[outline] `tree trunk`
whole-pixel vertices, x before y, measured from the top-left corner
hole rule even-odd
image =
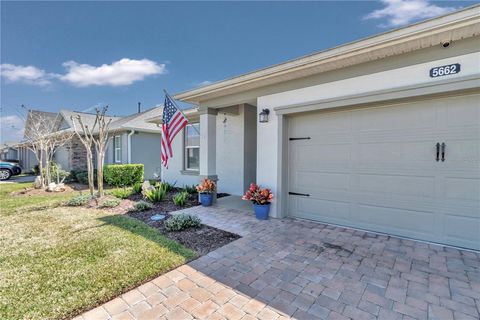
[[[104,156],[104,152],[98,152],[97,157],[97,184],[99,197],[103,197],[104,196],[103,181],[103,170]]]
[[[88,181],[90,193],[93,198],[95,193],[94,182],[94,175],[93,160],[93,156],[91,151],[87,151],[87,165]]]
[[[46,159],[45,164],[45,185],[47,186],[52,182],[51,179],[51,170],[50,166],[51,162],[49,155],[50,154],[49,151],[51,151],[47,148],[46,147],[45,154]]]
[[[43,152],[44,151],[40,150],[40,154],[38,158],[39,164],[39,172],[41,183],[42,188],[44,189],[46,187],[45,184],[45,176],[43,170]]]

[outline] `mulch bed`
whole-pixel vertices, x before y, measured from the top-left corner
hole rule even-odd
[[[142,212],[129,212],[128,216],[141,220],[150,226],[158,230],[162,234],[168,238],[173,240],[195,251],[200,256],[204,255],[233,241],[240,238],[238,235],[203,224],[198,228],[191,228],[180,231],[170,231],[166,230],[163,221],[171,216],[171,214],[165,212],[154,210],[150,210]],[[165,215],[165,219],[160,221],[154,221],[149,218],[158,213]]]
[[[64,185],[65,189],[64,191],[58,192],[50,192],[43,189],[36,189],[32,187],[27,187],[23,189],[18,191],[12,192],[12,195],[17,196],[24,196],[43,195],[47,195],[63,193],[71,193],[75,191],[87,191],[88,193],[88,186],[83,184],[77,183],[65,183]]]
[[[200,256],[204,255],[235,240],[241,238],[238,235],[203,224],[198,228],[192,228],[180,231],[167,231],[163,222],[171,216],[170,212],[176,211],[200,205],[198,201],[198,194],[194,194],[190,195],[185,206],[181,207],[174,204],[172,198],[179,190],[173,190],[168,193],[164,201],[154,204],[154,208],[150,210],[141,212],[125,212],[129,216],[138,219],[156,229],[162,234],[168,238],[177,242],[193,250]],[[165,215],[165,219],[158,221],[151,220],[151,217],[156,214],[161,214]],[[142,195],[131,195],[128,200],[133,201],[138,201],[142,199]],[[217,198],[228,196],[230,194],[222,193],[218,193]]]

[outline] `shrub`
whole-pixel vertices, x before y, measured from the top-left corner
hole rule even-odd
[[[154,208],[154,207],[151,203],[141,200],[137,202],[133,205],[133,207],[128,211],[144,211],[149,210]]]
[[[66,205],[69,206],[82,206],[88,204],[89,202],[92,198],[90,194],[82,194],[84,195],[79,195],[75,196],[70,199],[66,201]]]
[[[70,170],[69,175],[66,180],[66,182],[79,182],[77,178],[77,174],[81,172],[82,171],[76,170]]]
[[[133,194],[138,194],[142,192],[142,183],[136,183],[132,186],[132,190]]]
[[[173,197],[173,201],[175,205],[180,206],[184,206],[186,203],[187,199],[189,195],[186,191],[181,191],[183,192],[178,193]]]
[[[144,175],[144,164],[125,164],[119,165],[116,164],[112,165],[104,165],[104,179],[107,184],[113,186],[131,186],[137,183],[142,183]]]
[[[75,176],[77,180],[79,183],[88,185],[88,172],[86,171],[77,171],[76,176]],[[97,172],[98,171],[94,170],[94,183],[96,186],[97,182]]]
[[[146,190],[144,193],[146,199],[154,203],[159,202],[160,202],[164,199],[166,195],[166,191],[164,187],[161,185],[153,188],[154,189]]]
[[[126,199],[130,196],[132,192],[131,189],[127,189],[126,187],[122,188],[116,189],[111,190],[111,194],[117,198],[122,199]]]
[[[189,194],[193,194],[197,193],[196,186],[194,185],[188,186],[190,185],[184,185],[184,187],[182,189]]]
[[[188,214],[179,214],[171,217],[166,220],[165,220],[164,224],[167,230],[170,231],[179,231],[184,230],[190,228],[195,228],[200,226],[201,222],[200,218],[194,215]]]
[[[108,199],[104,201],[103,202],[100,207],[105,208],[110,208],[118,206],[121,202],[121,200],[120,199],[112,198],[113,199]]]

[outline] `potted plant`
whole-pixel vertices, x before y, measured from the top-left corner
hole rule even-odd
[[[212,205],[213,200],[213,196],[216,190],[216,186],[215,182],[207,178],[204,178],[200,184],[196,187],[197,191],[200,195],[200,201],[202,206],[207,207]]]
[[[249,189],[242,198],[244,200],[252,201],[255,213],[257,219],[264,220],[268,219],[271,201],[273,199],[273,195],[269,188],[265,188],[263,189],[258,185],[254,183],[251,183]]]

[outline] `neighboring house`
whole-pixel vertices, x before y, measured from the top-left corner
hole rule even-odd
[[[156,175],[160,175],[161,168],[160,155],[160,136],[161,130],[154,124],[145,122],[145,119],[157,116],[161,112],[161,108],[153,108],[148,110],[125,117],[107,117],[107,121],[111,119],[109,131],[109,140],[105,160],[105,164],[118,164],[139,163],[144,164],[145,174],[146,179],[154,178]],[[79,139],[75,134],[70,142],[65,145],[58,148],[55,153],[54,160],[65,170],[86,170],[86,155],[85,148]],[[95,120],[95,114],[66,110],[62,110],[58,113],[51,114],[55,119],[56,124],[52,130],[54,132],[65,130],[74,130],[72,116],[74,120],[79,115],[81,116],[83,123],[91,128]],[[23,147],[25,156],[21,156],[21,165],[24,165],[26,170],[30,170],[37,164],[35,155],[25,147]],[[27,117],[26,130],[29,128],[29,120]]]
[[[480,250],[480,7],[476,6],[443,16],[242,75],[175,95],[176,99],[196,105],[199,109],[188,112],[188,116],[199,126],[200,136],[189,130],[174,141],[174,156],[163,174],[166,179],[191,184],[203,176],[218,180],[219,191],[241,195],[249,183],[254,181],[273,190],[275,195],[270,214],[274,217],[295,217]],[[269,111],[268,122],[259,123],[259,115],[264,109]],[[149,120],[159,124],[161,118]]]
[[[0,159],[3,160],[18,160],[18,146],[19,142],[16,142],[8,141],[3,143],[0,147]]]

